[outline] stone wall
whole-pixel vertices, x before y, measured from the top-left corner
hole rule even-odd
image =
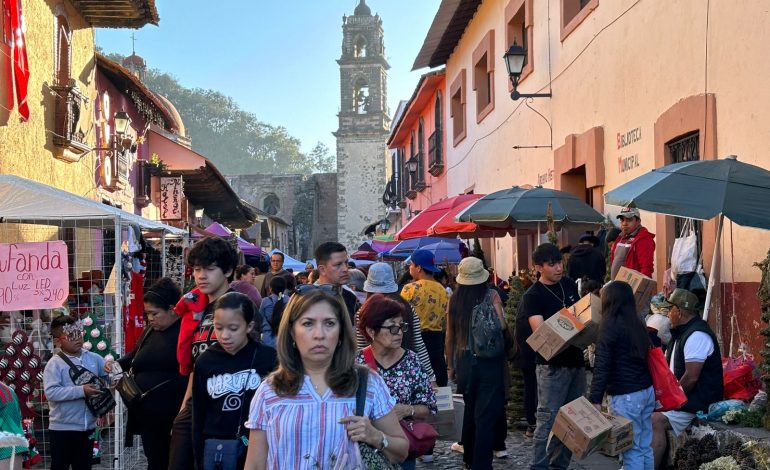
[[[363,231],[366,226],[381,218],[385,209],[381,199],[385,183],[385,163],[388,156],[385,142],[387,136],[365,136],[337,136],[337,169],[338,191],[337,199],[338,215],[338,241],[346,246],[350,252],[363,240]]]
[[[305,175],[296,174],[282,175],[257,174],[230,176],[226,177],[231,186],[241,198],[262,210],[266,210],[266,197],[273,195],[277,198],[278,204],[276,216],[281,218],[291,226],[289,231],[290,237],[288,254],[303,260],[313,257],[314,247],[324,241],[336,240],[337,234],[337,175],[333,173]],[[296,235],[296,251],[292,240]]]

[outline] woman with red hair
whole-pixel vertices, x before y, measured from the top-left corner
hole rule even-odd
[[[369,345],[358,353],[356,360],[359,364],[364,364],[377,371],[384,380],[397,404],[392,408],[399,420],[424,420],[429,414],[437,411],[435,393],[430,383],[430,379],[415,353],[402,347],[403,336],[408,330],[408,325],[405,321],[406,311],[403,304],[382,294],[376,294],[369,297],[358,312],[358,329]],[[413,454],[401,464],[402,469],[410,470],[415,468],[416,462]]]

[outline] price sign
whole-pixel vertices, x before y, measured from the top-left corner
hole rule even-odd
[[[32,309],[49,309],[62,306],[68,295],[68,265],[67,246],[62,240],[30,243],[0,244],[0,311]]]

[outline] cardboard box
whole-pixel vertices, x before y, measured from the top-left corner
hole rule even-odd
[[[536,331],[527,339],[527,343],[546,360],[549,360],[564,350],[570,343],[583,329],[583,325],[568,309],[564,308],[550,317],[538,327]]]
[[[633,427],[631,421],[626,418],[620,416],[616,416],[606,413],[602,413],[612,425],[609,435],[601,450],[602,453],[609,456],[616,456],[627,450],[633,446]]]
[[[553,434],[561,440],[567,448],[571,450],[576,458],[582,459],[601,447],[606,440],[612,428],[612,424],[584,397],[579,398],[561,407],[557,415],[552,430]]]
[[[619,270],[615,280],[623,281],[629,284],[632,288],[636,302],[637,312],[645,312],[649,311],[649,301],[657,292],[657,284],[655,280],[637,271],[629,269],[624,266]]]
[[[594,294],[589,293],[573,305],[568,308],[572,313],[584,326],[583,330],[572,340],[571,344],[584,350],[588,345],[595,343],[598,333],[601,320],[601,299]]]
[[[436,415],[428,415],[426,422],[432,425],[436,430],[441,438],[452,438],[455,434],[455,417],[454,402],[451,387],[439,387],[435,389],[438,411]],[[462,419],[459,424],[462,425]]]

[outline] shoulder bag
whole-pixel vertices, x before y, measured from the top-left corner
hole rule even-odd
[[[116,389],[120,395],[123,402],[127,407],[134,407],[140,404],[146,396],[153,391],[170,382],[172,379],[166,380],[154,386],[147,391],[143,392],[137,383],[131,366],[128,371],[124,372],[116,385]],[[150,328],[142,335],[135,353],[139,352],[146,339],[152,333]],[[131,362],[133,363],[133,357]]]
[[[241,434],[242,427],[245,419],[244,412],[250,408],[248,403],[242,402],[238,428],[233,439],[205,439],[203,453],[203,470],[236,470],[243,467],[240,462],[244,455],[249,443],[247,436]],[[257,343],[251,363],[251,368],[253,368],[259,348]],[[245,399],[246,392],[244,389],[243,395]]]
[[[400,465],[392,463],[387,459],[383,453],[364,442],[359,442],[359,450],[361,455],[362,465],[362,470],[400,470]],[[358,386],[356,392],[356,416],[364,416],[369,370],[362,368],[357,368],[358,378]]]
[[[654,347],[649,349],[647,357],[648,366],[654,387],[655,397],[655,411],[661,412],[679,409],[682,406],[687,402],[687,398],[680,384],[671,370],[660,347]]]
[[[398,421],[409,443],[409,451],[408,458],[415,458],[423,455],[431,450],[435,445],[438,434],[436,430],[428,423],[411,419],[402,419]],[[372,348],[369,346],[362,350],[364,358],[368,366],[373,370],[377,370],[376,362]]]
[[[93,415],[98,418],[104,416],[116,406],[115,399],[106,384],[94,373],[83,366],[75,365],[65,353],[59,351],[58,355],[70,368],[69,374],[71,379],[74,384],[80,386],[88,384],[97,386],[99,390],[99,394],[94,396],[84,396],[86,406]]]

